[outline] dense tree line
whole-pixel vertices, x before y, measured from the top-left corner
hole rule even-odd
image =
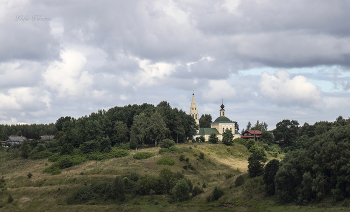
[[[168,102],[162,101],[156,107],[150,104],[134,105],[129,105],[122,107],[115,107],[108,110],[99,110],[97,113],[93,112],[88,116],[84,116],[77,119],[68,116],[59,118],[55,124],[43,124],[39,125],[35,124],[27,125],[0,125],[0,135],[3,140],[7,140],[10,135],[17,135],[24,136],[29,139],[39,140],[41,135],[54,135],[61,149],[62,154],[68,154],[75,148],[80,148],[87,152],[97,149],[102,152],[108,152],[111,146],[117,146],[129,143],[132,148],[136,148],[141,145],[156,145],[162,140],[166,138],[180,142],[192,137],[196,132],[197,127],[194,119],[183,111],[171,107]],[[37,141],[31,141],[31,147],[35,148]]]
[[[40,139],[40,136],[45,135],[54,135],[57,131],[56,125],[53,123],[49,124],[40,124],[20,125],[0,125],[0,139],[3,141],[7,140],[10,135],[14,135],[23,136],[29,139]]]
[[[288,152],[282,161],[272,160],[264,166],[266,159],[261,157],[262,153],[253,149],[252,154],[249,158],[248,172],[251,177],[263,176],[267,195],[275,195],[280,202],[295,202],[302,204],[312,201],[320,201],[327,197],[331,197],[336,201],[342,200],[350,197],[350,177],[349,179],[350,167],[348,161],[350,157],[350,119],[344,119],[340,116],[333,122],[318,121],[313,125],[305,124],[300,127],[298,122],[294,120],[284,120],[276,124],[276,129],[272,131],[276,139],[286,140],[284,148]]]

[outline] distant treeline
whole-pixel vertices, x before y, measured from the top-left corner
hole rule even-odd
[[[49,124],[40,124],[20,125],[0,125],[0,138],[2,141],[6,141],[8,139],[10,135],[14,135],[23,136],[29,139],[36,139],[36,140],[40,139],[40,136],[45,135],[55,135],[57,132],[56,125],[53,123]]]
[[[39,139],[43,135],[55,135],[55,139],[59,139],[61,143],[68,143],[76,147],[78,147],[85,142],[92,141],[99,141],[107,137],[112,146],[123,143],[130,142],[134,149],[137,145],[144,144],[155,144],[161,140],[167,138],[177,141],[182,141],[193,136],[196,132],[196,127],[194,119],[183,111],[171,107],[168,102],[162,101],[156,107],[151,104],[133,105],[129,105],[122,107],[115,107],[108,110],[100,110],[96,113],[92,113],[88,116],[84,116],[77,119],[68,116],[59,118],[55,124],[49,124],[13,125],[0,125],[0,136],[2,140],[7,140],[10,135],[16,135],[23,136],[29,139]]]

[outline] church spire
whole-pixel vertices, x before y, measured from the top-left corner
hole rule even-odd
[[[223,98],[222,101],[222,105],[220,106],[221,108],[220,113],[220,117],[224,117],[225,115],[225,111],[224,107],[225,107],[223,103]]]
[[[194,93],[193,93],[191,105],[190,111],[190,115],[194,118],[197,124],[199,125],[199,118],[198,111],[195,100],[194,95]]]

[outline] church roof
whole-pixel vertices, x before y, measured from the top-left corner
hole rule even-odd
[[[196,134],[199,135],[204,135],[202,136],[207,135],[209,135],[214,132],[215,133],[218,135],[221,135],[217,130],[216,128],[200,128],[198,133]]]
[[[213,123],[235,123],[231,121],[231,120],[224,116],[220,116],[222,117],[218,117]]]

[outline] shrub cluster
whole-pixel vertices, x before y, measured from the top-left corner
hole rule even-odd
[[[244,184],[244,177],[241,175],[237,177],[235,181],[235,186],[238,187]]]
[[[166,157],[162,157],[159,161],[158,159],[157,165],[167,165],[171,166],[175,164],[174,160],[170,159],[172,158]]]
[[[189,195],[193,190],[193,186],[191,181],[186,179],[182,173],[178,172],[174,174],[170,169],[166,168],[161,170],[158,176],[150,176],[148,175],[140,176],[135,187],[136,193],[143,195],[148,195],[152,193],[159,194],[166,194],[168,193],[173,195],[174,201],[182,201],[188,199]],[[183,183],[186,182],[186,185]]]
[[[145,159],[149,158],[154,156],[154,154],[149,152],[138,152],[134,154],[133,157],[133,158],[138,160]]]
[[[33,159],[42,159],[47,158],[53,155],[53,153],[47,150],[45,150],[43,151],[37,152],[33,154],[32,154],[30,158]]]
[[[222,195],[223,197],[224,193],[223,189],[219,187],[215,187],[213,191],[211,193],[207,198],[207,202],[212,202],[218,200]]]
[[[169,139],[165,139],[160,142],[160,147],[163,148],[169,148],[175,145],[175,142],[173,140]]]
[[[192,197],[196,196],[204,192],[205,191],[197,186],[196,185],[193,189],[192,193]]]
[[[77,165],[86,161],[88,160],[84,157],[77,155],[72,156],[68,155],[64,155],[60,157],[59,158],[59,159],[53,164],[49,167],[43,170],[44,173],[51,173],[52,175],[61,173],[60,169],[62,169],[67,168],[72,166]]]
[[[168,148],[162,148],[159,150],[159,154],[167,153],[171,152],[170,153],[178,152],[179,149],[175,146],[172,146]]]

